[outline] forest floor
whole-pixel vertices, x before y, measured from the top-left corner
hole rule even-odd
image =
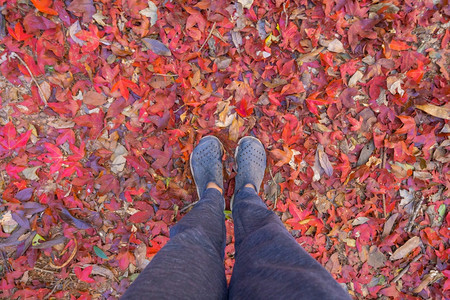
[[[450,299],[449,241],[450,157],[450,54],[450,8],[446,1],[273,0],[199,1],[135,0],[110,1],[90,0],[0,0],[0,220],[0,299],[36,298],[115,299],[121,295],[169,238],[169,228],[182,218],[198,199],[189,166],[189,156],[200,137],[214,133],[225,145],[224,170],[227,207],[234,188],[233,154],[239,138],[250,134],[260,139],[268,152],[268,166],[261,193],[267,207],[277,213],[296,240],[356,299]],[[230,278],[234,262],[233,222],[227,209],[226,276]]]

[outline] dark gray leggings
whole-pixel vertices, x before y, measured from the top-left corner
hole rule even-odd
[[[236,260],[230,284],[227,288],[223,259],[226,237],[223,208],[223,197],[216,189],[207,189],[202,200],[171,229],[171,239],[158,253],[128,289],[121,299],[305,299],[351,299],[348,294],[317,261],[310,256],[295,240],[285,228],[278,216],[268,209],[253,189],[244,187],[234,198],[233,213],[235,237]]]

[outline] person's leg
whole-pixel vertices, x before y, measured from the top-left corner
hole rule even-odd
[[[227,295],[227,285],[223,261],[225,242],[225,231],[223,207],[224,203],[223,197],[217,189],[207,189],[202,198],[189,213],[184,216],[170,231],[171,239],[155,256],[149,264],[128,289],[121,299],[224,299]]]
[[[236,153],[237,174],[235,192],[232,209],[234,223],[236,259],[229,289],[229,297],[239,299],[350,299],[349,295],[344,290],[323,267],[304,250],[288,232],[276,214],[269,210],[257,194],[262,182],[266,165],[265,149],[260,141],[251,137],[244,137],[239,143]]]
[[[123,295],[122,299],[223,299],[227,297],[227,285],[223,260],[226,234],[225,224],[223,191],[223,168],[222,163],[223,147],[220,141],[212,135],[201,139],[191,155],[190,161],[191,171],[197,188],[197,192],[200,200],[191,211],[182,218],[170,231],[171,239],[156,255],[145,269]]]
[[[348,294],[332,277],[329,272],[325,269],[300,246],[286,229],[278,216],[267,208],[253,188],[246,187],[236,194],[233,207],[233,213],[235,237],[236,260],[230,284],[229,293],[229,299],[350,299]]]

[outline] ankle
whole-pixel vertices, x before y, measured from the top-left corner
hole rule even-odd
[[[209,182],[206,187],[208,189],[210,188],[215,189],[221,193],[222,194],[223,194],[223,190],[215,183],[213,182]]]
[[[251,188],[256,191],[256,189],[254,185],[249,183],[244,186],[245,187]]]

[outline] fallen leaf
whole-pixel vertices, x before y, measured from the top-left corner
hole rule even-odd
[[[355,72],[349,80],[348,85],[349,87],[353,87],[357,85],[363,77],[364,76],[363,73],[358,70],[358,71]]]
[[[414,237],[410,239],[405,243],[405,244],[400,247],[391,255],[390,260],[394,261],[395,260],[401,259],[405,257],[410,253],[416,248],[422,244],[421,239],[418,237]]]
[[[51,240],[49,240],[44,242],[40,242],[35,244],[33,244],[32,248],[37,249],[45,249],[58,245],[62,244],[67,240],[66,237],[62,236],[59,237]],[[37,234],[36,236],[38,236]]]
[[[403,81],[394,76],[391,76],[387,78],[387,85],[388,89],[393,95],[398,94],[402,97],[405,91],[402,89],[401,84],[403,84]]]
[[[96,10],[93,4],[93,0],[73,0],[67,8],[70,12],[74,13],[75,15],[82,16],[82,22],[86,24],[90,23],[92,21],[92,17],[96,12]]]
[[[166,56],[170,56],[172,55],[170,50],[168,49],[166,45],[165,45],[161,42],[157,40],[149,38],[143,38],[142,40],[146,46],[148,48],[153,52],[158,55]]]
[[[237,141],[239,137],[240,129],[244,124],[244,122],[242,118],[241,117],[237,117],[233,119],[231,124],[229,128],[229,136],[230,140],[235,141]]]
[[[126,162],[126,158],[125,158],[128,154],[128,152],[124,146],[120,144],[118,144],[112,156],[111,157],[112,162],[111,171],[116,174],[120,172],[124,169]]]
[[[377,246],[373,245],[370,249],[369,251],[368,264],[374,268],[378,269],[384,266],[386,261],[387,260],[385,255],[381,252]]]
[[[391,232],[396,220],[399,215],[400,214],[396,213],[392,215],[391,215],[387,221],[385,222],[383,231],[382,236],[383,238],[388,236]]]
[[[94,275],[98,275],[102,276],[111,280],[117,280],[112,271],[104,267],[98,265],[90,264],[85,264],[84,263],[83,268],[92,267],[91,273],[89,274]]]
[[[392,50],[396,50],[400,51],[409,49],[410,47],[409,45],[401,41],[392,40],[389,46]]]
[[[365,217],[360,217],[356,218],[356,219],[352,221],[352,225],[355,226],[363,224],[367,222],[368,220],[369,222],[369,218]]]
[[[285,145],[283,145],[283,150],[279,149],[275,149],[271,151],[270,150],[271,155],[275,158],[276,162],[275,165],[278,166],[282,166],[286,164],[289,164],[290,161],[293,156],[293,151],[289,149],[290,148]]]
[[[318,158],[319,163],[321,167],[329,177],[330,176],[333,174],[333,168],[329,160],[327,155],[324,150],[323,146],[320,144],[319,144],[316,151],[316,154]]]
[[[33,4],[40,12],[51,15],[58,15],[57,11],[49,7],[52,5],[52,0],[31,0]]]
[[[148,7],[144,9],[139,12],[140,14],[149,18],[150,18],[150,24],[151,26],[155,25],[156,22],[158,18],[157,13],[157,7],[152,1],[148,1]]]
[[[138,269],[143,270],[144,270],[147,265],[148,265],[150,261],[147,258],[147,248],[145,244],[143,242],[136,247],[134,254],[136,258],[136,262]]]
[[[438,106],[431,104],[426,104],[422,105],[415,105],[416,107],[433,116],[436,117],[448,120],[450,120],[450,105],[448,104],[442,106]]]
[[[1,215],[0,216],[0,225],[1,225],[4,232],[7,233],[11,233],[17,228],[18,224],[12,217],[11,212],[12,211],[7,211],[7,212]]]
[[[250,9],[253,3],[253,0],[238,0],[238,1],[242,6],[244,8]]]
[[[431,270],[430,273],[426,274],[420,284],[415,289],[414,287],[413,293],[419,293],[430,284],[434,281],[438,280],[440,278],[444,277],[443,275],[436,270]]]
[[[82,270],[80,267],[76,267],[73,269],[75,274],[78,278],[80,280],[87,283],[94,283],[95,281],[94,279],[89,277],[89,275],[91,275],[93,267],[94,266],[88,266]]]
[[[359,166],[366,164],[369,160],[369,159],[372,155],[373,151],[374,151],[375,147],[373,140],[372,140],[366,144],[362,149],[361,151],[356,165]]]
[[[418,179],[426,181],[427,180],[431,180],[433,178],[432,174],[429,173],[431,172],[421,171],[414,171],[413,173],[413,177]]]
[[[327,47],[328,50],[332,52],[340,53],[344,53],[345,51],[345,50],[343,46],[342,42],[337,39],[335,39],[329,43]]]
[[[35,166],[37,167],[32,167],[24,169],[22,172],[23,175],[26,179],[31,180],[39,180],[39,178],[36,173],[37,170],[39,170],[40,166]]]
[[[76,36],[77,33],[81,32],[81,27],[78,20],[72,24],[69,28],[69,34],[73,41],[78,44],[78,45],[83,46],[87,43]]]
[[[98,247],[94,245],[93,247],[95,254],[99,257],[103,259],[108,259],[108,257],[103,250],[102,250]]]
[[[27,188],[18,192],[14,197],[20,201],[27,201],[31,199],[34,189],[35,188]]]
[[[64,208],[61,208],[60,217],[67,223],[79,229],[87,229],[92,228],[92,226],[83,221],[76,218],[72,216],[68,210]]]
[[[98,106],[102,105],[107,102],[107,101],[106,97],[94,91],[89,91],[84,95],[83,100],[83,102],[88,105]]]

